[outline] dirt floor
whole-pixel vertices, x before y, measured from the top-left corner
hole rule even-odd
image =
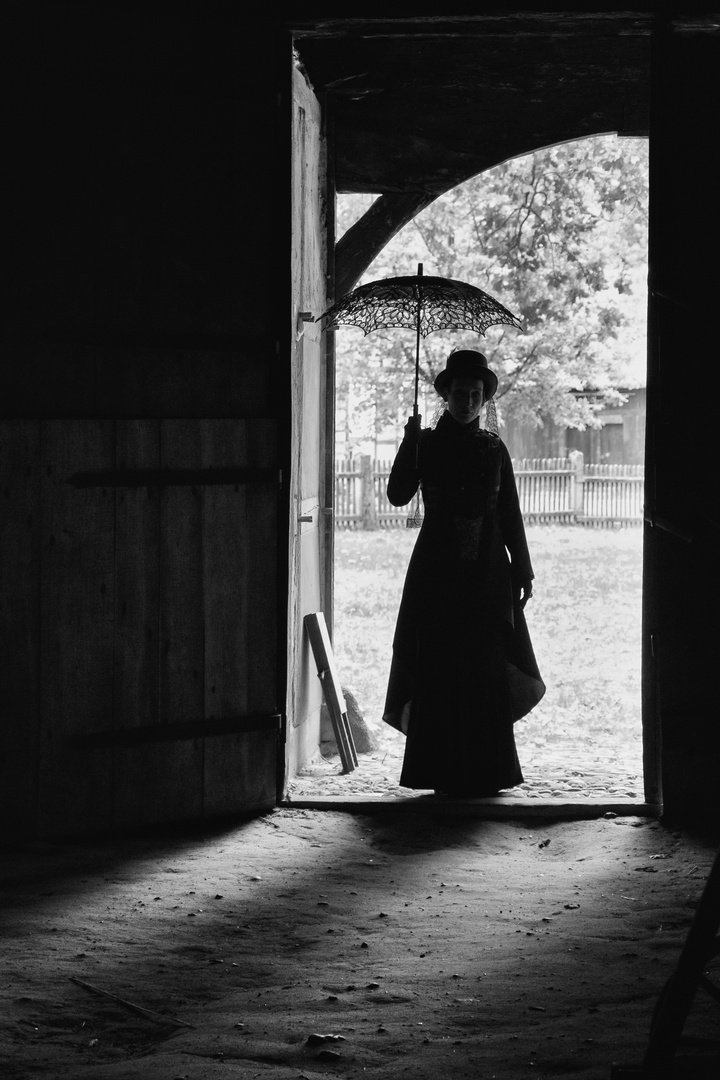
[[[359,813],[286,807],[210,830],[78,843],[39,844],[3,855],[3,975],[0,994],[0,1074],[4,1078],[203,1080],[298,1080],[318,1077],[419,1078],[609,1078],[612,1063],[640,1064],[658,994],[677,961],[718,843],[670,830],[652,818],[620,815],[580,821],[485,820],[468,807],[416,799]],[[687,1024],[689,1034],[720,1035],[718,1004],[701,996]]]

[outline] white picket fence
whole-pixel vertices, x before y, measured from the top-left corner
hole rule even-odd
[[[526,524],[561,523],[591,527],[620,527],[641,525],[643,518],[644,486],[644,469],[642,465],[609,465],[585,464],[582,453],[574,450],[567,458],[547,459],[519,459],[513,461],[521,508]],[[388,460],[374,460],[367,454],[350,460],[336,462],[335,479],[335,523],[338,528],[372,530],[380,528],[404,527],[409,508],[395,508],[387,501],[386,486],[392,463]]]

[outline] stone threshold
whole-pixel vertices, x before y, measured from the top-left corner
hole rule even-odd
[[[661,817],[661,807],[631,798],[588,797],[581,800],[563,797],[526,798],[520,797],[459,798],[427,796],[394,796],[365,794],[344,796],[288,796],[279,803],[280,807],[294,809],[333,810],[355,813],[371,813],[378,810],[412,810],[437,813],[461,811],[472,816],[489,819],[555,818],[560,819],[589,819],[626,816],[657,818]]]

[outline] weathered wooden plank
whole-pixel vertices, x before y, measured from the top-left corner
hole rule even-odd
[[[347,715],[347,709],[323,612],[307,613],[304,618],[305,627],[311,644],[325,700],[331,719],[336,741],[345,774],[352,771],[359,765],[352,732]]]
[[[247,662],[252,628],[247,596],[248,580],[256,570],[249,562],[248,540],[250,529],[247,513],[247,491],[244,486],[205,487],[203,491],[203,581],[205,609],[205,716],[221,717],[248,711]],[[243,465],[247,462],[246,423],[240,420],[204,421],[202,431],[203,467],[210,468]]]
[[[114,425],[109,421],[44,421],[41,430],[42,491],[40,701],[41,705],[38,818],[40,835],[60,835],[104,828],[111,822],[111,750],[103,748],[82,748],[72,739],[80,733],[110,729],[113,722],[114,494],[106,489],[77,490],[66,482],[69,474],[90,468],[110,468],[114,462]]]
[[[274,674],[266,673],[263,709],[250,708],[248,690],[251,659],[263,655],[269,638],[274,662],[274,604],[270,611],[273,633],[259,635],[247,593],[261,568],[260,581],[267,580],[266,564],[274,546],[259,549],[250,542],[256,529],[247,507],[248,487],[235,483],[158,488],[117,488],[117,642],[116,695],[116,729],[107,740],[114,745],[116,825],[168,820],[234,811],[252,805],[270,805],[275,798],[278,725],[252,722],[262,711],[264,722],[274,710]],[[200,478],[220,470],[263,470],[265,499],[277,503],[277,489],[274,446],[267,452],[261,433],[254,432],[258,450],[247,452],[247,422],[235,420],[119,421],[117,461],[119,469],[139,473],[167,470]],[[159,636],[153,641],[152,625],[156,617]],[[267,675],[273,680],[268,694]],[[267,608],[267,595],[259,606]]]
[[[68,482],[78,487],[95,487],[99,486],[124,487],[159,487],[200,485],[204,487],[233,485],[279,483],[280,477],[277,469],[259,469],[244,467],[176,469],[144,468],[130,468],[122,467],[115,470],[79,473],[70,477]]]
[[[113,742],[159,724],[159,603],[160,493],[154,488],[118,488],[114,490],[116,522],[114,730],[104,736]],[[113,755],[114,793],[113,820],[116,827],[164,819],[163,802],[168,802],[167,813],[173,813],[176,807],[168,797],[168,778],[164,773],[165,760],[153,745],[140,751],[117,748]],[[116,422],[116,461],[118,469],[157,469],[160,461],[160,421],[129,420]]]
[[[277,503],[277,487],[272,484],[263,487],[209,488],[204,489],[203,564],[205,599],[206,715],[208,722],[241,711],[272,712],[275,708],[275,672],[274,535],[269,536],[264,522],[258,522],[257,508],[264,500]],[[209,815],[262,805],[272,805],[276,797],[276,755],[278,730],[269,734],[254,732],[205,741],[205,813]],[[203,466],[217,468],[238,465],[261,469],[271,477],[275,460],[273,421],[207,421],[203,429]],[[257,693],[257,671],[263,671],[263,693]],[[270,433],[270,446],[264,439]]]
[[[0,698],[0,816],[6,840],[19,840],[35,835],[37,798],[37,767],[39,740],[40,540],[39,490],[40,486],[40,424],[34,421],[5,421],[0,426],[0,497],[2,504],[0,523],[0,632],[3,644]]]
[[[114,491],[116,515],[115,561],[115,657],[114,700],[115,726],[121,729],[146,726],[159,721],[159,596],[160,496],[156,488],[124,489]],[[119,469],[158,468],[160,452],[159,421],[128,420],[116,422],[116,456]]]
[[[204,714],[204,614],[202,564],[202,489],[193,486],[163,489],[160,497],[159,642],[159,720],[165,723],[183,722]],[[203,765],[203,743],[198,739],[191,742],[167,746],[162,750],[164,766],[157,773],[154,788],[146,787],[147,807],[153,821],[200,817],[202,809]],[[160,425],[160,464],[172,468],[196,468],[201,456],[200,422],[194,420],[161,420]],[[148,749],[126,750],[129,761]]]
[[[103,745],[126,746],[179,741],[261,731],[280,731],[282,717],[279,714],[249,715],[219,719],[202,717],[196,720],[176,724],[166,723],[95,733],[76,737],[78,742],[85,745]]]
[[[149,741],[141,738],[142,728],[128,731],[128,740],[122,740],[122,732],[112,747],[115,780],[114,826],[121,827],[192,820],[200,818],[202,799],[203,739],[196,737],[186,740],[165,740]],[[138,737],[133,741],[135,731]]]
[[[181,720],[202,714],[204,710],[204,614],[202,559],[202,489],[196,486],[164,489],[161,494],[160,587],[161,636],[160,659],[161,694],[160,711],[161,719]],[[172,468],[194,468],[201,456],[201,422],[194,420],[162,420],[160,427],[162,465]]]
[[[278,731],[275,729],[244,734],[224,736],[207,741],[206,752],[211,748],[213,752],[207,775],[204,812],[207,817],[245,810],[268,809],[277,803],[277,775]]]
[[[252,633],[249,637],[250,649],[248,655],[248,708],[254,712],[284,710],[284,703],[277,701],[278,551],[278,518],[279,496],[277,489],[269,485],[248,489],[246,499],[248,522],[247,533],[250,565],[254,568],[247,585],[248,612],[252,622]],[[277,425],[275,420],[258,420],[248,424],[248,452],[251,460],[261,467],[270,468],[277,459]]]

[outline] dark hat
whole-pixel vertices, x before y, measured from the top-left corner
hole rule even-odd
[[[498,381],[496,374],[488,367],[487,359],[482,353],[471,350],[458,350],[448,356],[445,369],[438,374],[433,385],[437,392],[442,395],[449,387],[453,379],[458,376],[470,376],[479,378],[485,383],[485,401],[490,400],[494,395],[497,389]]]

